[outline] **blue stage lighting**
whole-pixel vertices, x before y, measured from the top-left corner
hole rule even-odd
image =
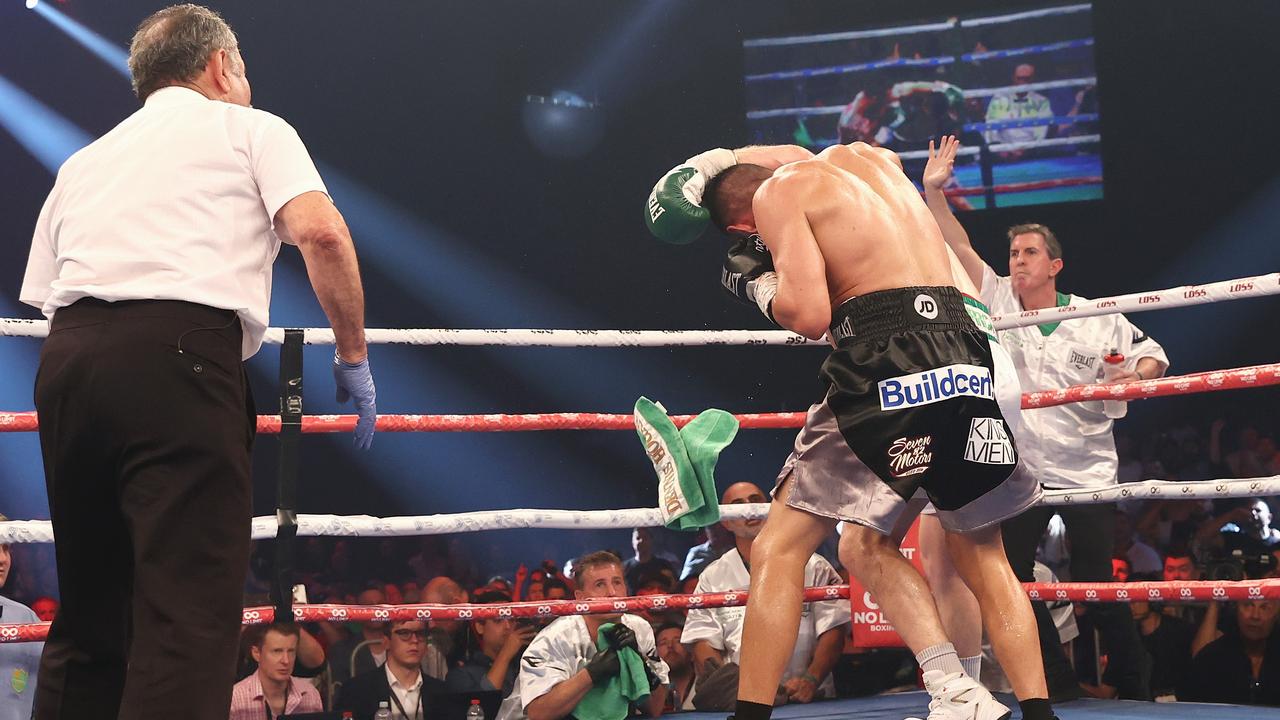
[[[390,201],[375,191],[324,162],[319,162],[319,168],[332,197],[344,214],[358,245],[362,261],[376,265],[380,271],[441,316],[446,316],[458,327],[486,327],[498,317],[510,323],[528,322],[535,323],[544,318],[574,318],[574,306],[557,300],[548,292],[519,273],[496,266],[478,253],[467,250],[467,243]],[[476,291],[478,287],[505,289],[502,293]],[[430,282],[424,282],[423,268],[431,268]]]
[[[130,75],[128,67],[128,54],[124,49],[74,20],[68,17],[47,3],[40,3],[36,0],[27,0],[27,7],[32,9],[62,30],[102,60],[109,66],[126,77]]]
[[[92,138],[85,132],[0,75],[0,125],[53,174],[71,154],[88,144]]]

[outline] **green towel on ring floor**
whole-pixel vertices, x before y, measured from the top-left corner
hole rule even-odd
[[[720,453],[734,440],[739,424],[736,418],[723,410],[709,409],[700,414],[683,428],[677,429],[662,407],[642,396],[637,400],[634,410],[637,432],[658,476],[659,505],[665,525],[669,528],[683,530],[700,529],[719,521],[718,494],[714,478],[714,470]]]
[[[620,672],[601,686],[595,686],[588,692],[574,709],[572,715],[579,720],[623,720],[629,716],[631,704],[649,695],[650,691],[642,657],[633,649],[625,648],[618,652]],[[605,634],[615,624],[606,622],[598,629],[596,647],[603,652],[610,646]]]

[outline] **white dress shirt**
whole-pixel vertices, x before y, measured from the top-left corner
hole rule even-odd
[[[413,683],[407,686],[401,683],[393,673],[388,664],[383,665],[390,688],[399,705],[394,701],[389,703],[392,718],[396,720],[420,720],[422,716],[419,709],[420,697],[423,681],[421,671],[417,674]],[[401,708],[408,714],[402,713]]]
[[[596,638],[590,637],[584,618],[580,616],[565,616],[557,619],[539,632],[521,656],[520,668],[514,690],[503,702],[495,720],[518,720],[526,717],[526,707],[534,700],[544,695],[585,668],[597,652]],[[658,657],[653,629],[646,620],[635,615],[623,614],[620,621],[635,633],[637,647],[644,663],[662,685],[669,683],[669,667]]]
[[[1117,314],[1065,320],[1046,337],[1037,325],[998,331],[999,341],[1011,356],[1024,392],[1102,382],[1104,356],[1114,349],[1125,357],[1123,369],[1133,373],[1140,358],[1151,357],[1167,367],[1168,359],[1163,348],[1122,315]],[[1016,436],[1021,457],[1044,487],[1059,489],[1085,489],[1110,486],[1117,481],[1118,460],[1112,435],[1113,421],[1105,415],[1102,400],[1022,410],[1022,432]],[[984,266],[981,298],[994,315],[1014,314],[1024,310],[1008,278],[999,276],[988,266]],[[1086,299],[1071,295],[1071,303],[1082,303]]]
[[[680,641],[687,646],[704,639],[715,649],[725,651],[727,662],[739,663],[746,607],[725,607],[712,609],[689,609]],[[848,600],[832,600],[804,604],[796,644],[783,676],[783,681],[804,675],[813,659],[818,637],[832,628],[851,623],[850,606]],[[707,567],[699,577],[695,593],[742,591],[749,589],[750,575],[738,551],[735,547]],[[817,587],[840,584],[842,580],[829,562],[815,553],[805,565],[804,587]],[[829,674],[819,687],[818,697],[834,697],[834,685]]]
[[[305,192],[327,191],[309,155],[294,129],[284,120],[267,112],[212,100],[191,89],[174,86],[155,91],[138,110],[100,138],[71,156],[64,164],[38,218],[20,298],[52,318],[56,310],[87,296],[109,301],[144,299],[180,300],[236,311],[244,329],[242,355],[246,359],[257,351],[268,323],[272,265],[281,244],[273,229],[275,215],[284,204]]]

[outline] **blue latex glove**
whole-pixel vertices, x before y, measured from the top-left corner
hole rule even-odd
[[[338,403],[345,403],[348,399],[352,399],[358,419],[354,435],[354,444],[361,449],[369,449],[375,430],[376,416],[376,390],[367,358],[355,364],[346,363],[335,354],[333,367],[336,389],[335,397]]]

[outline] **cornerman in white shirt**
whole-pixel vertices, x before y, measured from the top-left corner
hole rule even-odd
[[[829,674],[842,653],[851,618],[848,601],[834,600],[806,604],[803,609],[795,648],[783,676],[779,694],[789,702],[806,703],[818,698],[834,697],[834,685]],[[706,677],[724,664],[738,662],[741,649],[745,607],[727,607],[714,609],[689,609],[681,641],[692,646],[699,679]],[[737,546],[708,566],[699,577],[695,593],[746,591],[750,584],[751,547],[764,525],[764,519],[726,520],[721,524],[733,533]],[[814,553],[804,568],[805,587],[818,587],[842,583],[841,578],[824,558]],[[729,487],[724,494],[721,504],[766,503],[769,497],[752,483],[740,482]],[[731,705],[717,709],[732,710]]]
[[[617,651],[628,646],[639,652],[652,690],[639,709],[654,717],[661,716],[669,688],[669,667],[658,657],[653,629],[645,619],[632,614],[599,614],[560,617],[538,633],[521,657],[519,673],[514,691],[504,700],[496,720],[556,720],[572,716],[578,705],[592,688],[603,685],[621,671]],[[575,597],[580,600],[627,596],[622,560],[606,550],[582,556],[574,562]],[[598,629],[605,623],[617,623],[609,650],[599,651],[596,644]]]
[[[999,341],[1011,355],[1024,390],[1038,390],[1101,382],[1120,382],[1161,378],[1170,364],[1161,346],[1119,313],[999,331]],[[966,232],[952,213],[938,180],[950,172],[930,173],[926,167],[925,198],[942,232],[994,315],[1083,303],[1085,298],[1058,292],[1055,279],[1063,267],[1061,246],[1050,229],[1040,224],[1017,225],[1009,229],[1008,277],[1001,277],[977,255]],[[1044,488],[1086,490],[1107,487],[1117,483],[1118,460],[1112,434],[1113,421],[1100,400],[1022,411],[1023,428],[1015,438],[1023,459]],[[1088,610],[1109,646],[1108,683],[1117,687],[1122,698],[1149,700],[1150,663],[1130,613],[1123,606],[1092,603]],[[1111,504],[1085,504],[1056,508],[1064,520],[1072,547],[1071,580],[1078,582],[1110,582],[1115,506]],[[1022,581],[1033,581],[1034,551],[1056,509],[1038,506],[1004,523],[1004,539],[1009,562]],[[1054,626],[1044,603],[1034,603],[1051,695],[1078,694],[1074,673],[1062,652]],[[949,168],[959,147],[954,138],[945,138],[928,162],[935,168]],[[1108,356],[1117,361],[1113,370],[1105,370]]]
[[[367,448],[374,430],[376,396],[364,338],[364,299],[352,239],[297,133],[281,118],[250,107],[251,91],[235,35],[219,15],[198,5],[176,5],[143,20],[131,42],[129,67],[142,108],[65,162],[38,218],[20,298],[51,319],[34,390],[63,603],[51,627],[40,668],[35,708],[36,720],[136,717],[225,718],[230,702],[250,545],[251,452],[256,412],[242,362],[258,350],[267,326],[273,263],[282,241],[298,246],[336,338],[335,377],[340,401],[352,397],[358,414],[357,443]]]

